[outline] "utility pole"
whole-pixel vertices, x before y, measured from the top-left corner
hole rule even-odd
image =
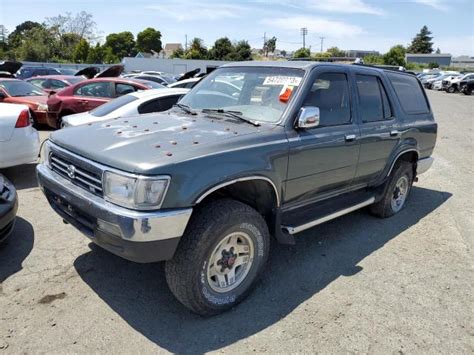
[[[301,34],[303,38],[303,47],[305,50],[305,37],[308,33],[308,32],[307,28],[303,27],[305,28],[301,28],[300,31]]]
[[[323,45],[325,37],[319,37],[321,41],[321,47],[320,50],[322,54],[323,51]]]
[[[187,51],[188,42],[187,38],[187,34],[185,34],[185,51]]]

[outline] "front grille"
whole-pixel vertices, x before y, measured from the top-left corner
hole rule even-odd
[[[99,196],[103,197],[102,186],[102,176],[101,172],[95,171],[89,169],[82,165],[79,165],[71,159],[62,155],[56,154],[54,151],[50,156],[50,162],[52,170],[77,185]]]

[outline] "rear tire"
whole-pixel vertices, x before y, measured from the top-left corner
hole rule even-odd
[[[411,163],[404,161],[398,161],[396,164],[391,174],[391,177],[384,191],[382,199],[371,206],[370,209],[373,214],[381,218],[391,217],[399,212],[404,208],[412,186],[414,178],[413,166]]]
[[[224,199],[211,202],[195,211],[175,254],[173,259],[166,262],[165,269],[166,279],[171,291],[180,302],[193,312],[203,316],[208,316],[220,313],[234,306],[243,300],[255,285],[263,270],[268,258],[270,243],[270,237],[266,222],[258,212],[246,204],[231,199]]]
[[[454,93],[456,92],[456,88],[454,86],[450,86],[449,88],[448,86],[447,92],[450,93]]]

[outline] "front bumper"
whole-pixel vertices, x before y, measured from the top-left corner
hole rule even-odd
[[[416,168],[417,175],[420,175],[424,173],[430,169],[434,161],[434,158],[432,157],[426,157],[428,158],[419,159],[417,163],[417,170]]]
[[[0,195],[3,196],[0,200],[0,242],[4,241],[12,232],[14,228],[15,220],[16,215],[18,207],[18,200],[16,190],[12,184],[5,180],[5,191],[0,191]]]
[[[97,244],[112,253],[132,261],[145,263],[171,259],[173,256],[179,241],[184,232],[192,212],[192,208],[145,212],[134,211],[112,204],[74,184],[51,170],[43,164],[39,164],[37,168],[38,181],[52,208],[67,222],[71,224]]]

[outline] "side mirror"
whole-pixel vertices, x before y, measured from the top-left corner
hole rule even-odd
[[[306,106],[301,108],[298,114],[296,128],[306,129],[314,128],[320,125],[320,111],[318,107],[310,106]]]

